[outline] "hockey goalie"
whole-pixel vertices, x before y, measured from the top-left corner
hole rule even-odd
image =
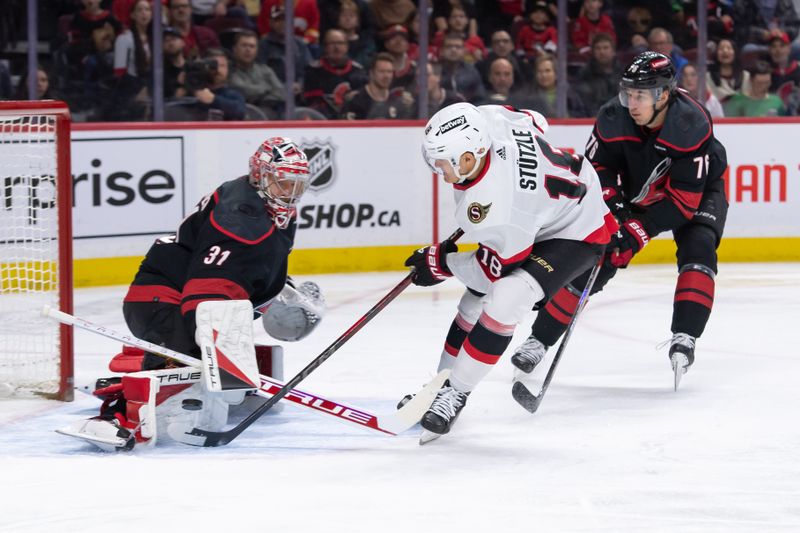
[[[309,182],[307,155],[291,139],[276,137],[266,140],[249,160],[250,174],[226,182],[199,202],[196,211],[184,219],[175,235],[158,239],[147,253],[123,302],[123,313],[130,331],[138,338],[202,360],[201,368],[185,367],[159,356],[129,346],[111,360],[110,370],[124,375],[100,381],[94,394],[103,400],[99,416],[75,422],[58,433],[85,440],[109,451],[153,444],[169,435],[171,425],[187,425],[217,432],[226,425],[230,406],[240,404],[248,393],[260,387],[259,374],[273,375],[282,353],[279,346],[255,346],[252,327],[258,315],[267,334],[285,343],[301,340],[315,329],[325,312],[325,303],[318,285],[309,281],[297,285],[287,276],[288,258],[295,238],[297,205]]]

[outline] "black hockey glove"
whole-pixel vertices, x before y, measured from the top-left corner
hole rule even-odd
[[[629,219],[632,215],[630,208],[630,204],[625,200],[619,190],[615,187],[609,187],[611,186],[602,188],[603,198],[612,214],[620,225]]]
[[[415,285],[422,286],[431,286],[439,283],[453,275],[446,264],[446,254],[457,252],[458,249],[455,243],[449,240],[443,242],[418,249],[405,261],[405,266],[413,267],[414,273],[412,277],[412,281]]]

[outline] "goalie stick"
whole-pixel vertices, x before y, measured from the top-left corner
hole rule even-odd
[[[407,410],[405,408],[385,414],[374,414],[367,410],[328,399],[313,393],[292,388],[285,395],[286,400],[297,405],[311,409],[320,414],[333,417],[339,421],[355,425],[362,428],[394,436],[414,426],[424,413],[447,377],[445,373],[441,373],[420,391],[421,401]],[[43,310],[43,314],[71,326],[86,330],[176,361],[191,367],[199,368],[202,362],[195,358],[143,340],[136,337],[118,332],[46,306]],[[285,387],[285,383],[268,376],[260,375],[260,388],[255,394],[269,399]],[[182,427],[169,430],[173,439],[190,444],[196,444],[195,439],[190,442],[183,438],[183,432],[189,428]]]
[[[578,316],[588,301],[589,295],[603,262],[605,255],[602,255],[591,271],[588,281],[579,299],[578,304],[565,332],[562,340],[550,366],[538,395],[534,395],[522,381],[515,380],[512,386],[512,396],[521,406],[531,413],[535,413],[542,401],[543,397],[551,382],[556,368],[560,360],[577,321]]]
[[[293,388],[301,382],[342,346],[345,342],[351,338],[411,284],[414,274],[413,269],[409,274],[346,331],[296,375],[283,386],[275,395],[260,406],[238,424],[228,430],[217,432],[194,428],[185,433],[192,437],[196,437],[195,441],[196,445],[206,447],[226,445],[234,439],[271,408]],[[464,234],[463,230],[459,228],[447,239],[454,242]],[[427,402],[425,410],[429,407],[435,397],[436,391],[432,397],[422,399],[422,403]],[[437,381],[442,376],[441,371],[433,381]],[[417,423],[424,413],[424,410],[416,419]],[[189,442],[188,436],[184,441]],[[431,386],[432,382],[425,387]]]

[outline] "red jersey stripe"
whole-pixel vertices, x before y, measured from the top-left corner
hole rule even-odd
[[[501,354],[496,355],[483,352],[474,347],[467,338],[464,343],[463,346],[464,351],[473,359],[482,363],[489,365],[495,365],[500,358]]]

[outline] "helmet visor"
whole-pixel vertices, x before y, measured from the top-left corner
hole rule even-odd
[[[649,106],[653,106],[661,95],[664,89],[660,88],[653,88],[647,89],[633,88],[620,84],[619,99],[622,106],[628,108],[632,106],[636,107]]]

